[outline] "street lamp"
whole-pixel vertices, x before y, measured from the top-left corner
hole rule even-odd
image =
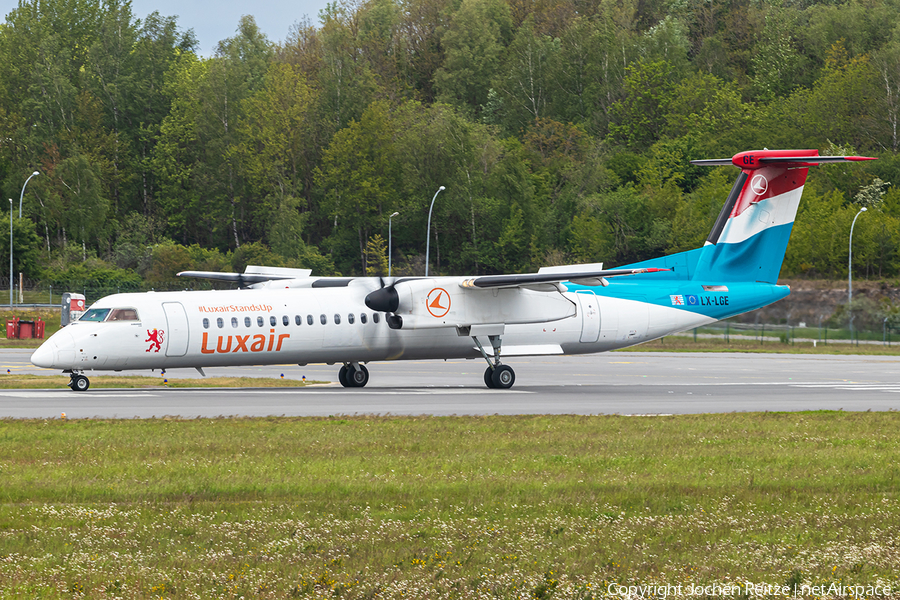
[[[853,339],[853,326],[852,303],[852,238],[854,226],[857,219],[862,213],[867,211],[867,207],[862,207],[854,218],[851,225],[849,245],[848,279],[848,303],[849,325],[851,340]]]
[[[441,191],[445,190],[445,186],[440,186],[436,192],[433,198],[429,209],[428,222],[428,228],[426,246],[426,258],[425,273],[425,277],[428,277],[429,265],[430,237],[430,228],[431,216],[434,203],[437,196]]]
[[[9,305],[11,310],[13,304],[13,229],[12,225],[13,217],[13,199],[9,198],[10,208],[10,253],[9,276]]]
[[[392,235],[391,224],[392,218],[399,215],[399,212],[393,212],[389,217],[389,238],[388,242],[389,250],[389,270],[388,277],[391,277],[392,261]]]
[[[38,171],[34,171],[31,176],[27,179],[23,185],[20,195],[19,209],[19,213],[18,217],[21,218],[22,216],[22,201],[24,193],[25,188],[32,177],[36,176],[40,174]]]

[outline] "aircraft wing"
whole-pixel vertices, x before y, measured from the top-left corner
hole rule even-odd
[[[612,269],[588,271],[574,270],[570,272],[563,270],[555,270],[551,272],[488,276],[465,280],[460,286],[467,288],[500,288],[530,286],[535,285],[560,283],[566,281],[582,285],[607,285],[604,280],[609,277],[613,277],[649,273],[670,271],[673,269],[655,268],[639,268],[635,269]]]
[[[177,277],[184,277],[197,278],[237,283],[243,286],[279,279],[290,279],[290,277],[274,277],[270,275],[250,274],[227,272],[191,271],[185,271],[177,273]]]

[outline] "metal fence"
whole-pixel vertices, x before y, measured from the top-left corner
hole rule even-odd
[[[79,281],[55,285],[51,283],[25,279],[20,289],[18,280],[14,279],[11,297],[8,277],[1,277],[0,282],[0,307],[10,307],[10,298],[12,298],[12,306],[42,306],[51,307],[60,305],[62,293],[69,292],[84,294],[88,305],[101,298],[110,294],[155,291],[164,291],[230,289],[235,286],[229,283],[192,279],[186,279],[138,285],[111,284],[94,281]]]
[[[843,344],[878,344],[889,346],[894,343],[894,337],[899,342],[898,331],[885,321],[880,331],[839,328],[820,326],[807,327],[803,324],[796,326],[780,324],[750,324],[722,321],[666,337],[689,338],[696,341],[716,339],[728,343],[742,341],[754,341],[758,343],[779,343],[793,345],[799,343],[813,344],[814,346],[838,343]]]

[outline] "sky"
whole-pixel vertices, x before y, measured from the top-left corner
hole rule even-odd
[[[240,18],[247,13],[253,15],[258,25],[271,41],[279,42],[285,39],[292,24],[301,21],[307,16],[313,25],[318,26],[318,12],[325,7],[327,0],[218,0],[213,2],[197,0],[132,0],[132,11],[135,17],[141,19],[155,10],[164,16],[178,16],[179,27],[185,30],[192,27],[199,42],[199,53],[204,56],[211,56],[218,42],[234,35]],[[0,9],[4,18],[10,11],[18,6],[18,0],[0,0]]]

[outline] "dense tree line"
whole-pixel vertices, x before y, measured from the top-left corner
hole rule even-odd
[[[760,148],[817,148],[826,153],[869,153],[882,160],[849,168],[831,167],[812,171],[782,275],[842,277],[847,271],[849,224],[861,205],[870,207],[854,231],[854,271],[860,276],[895,277],[900,269],[900,159],[900,1],[818,2],[811,0],[599,0],[590,4],[574,0],[337,0],[319,15],[318,25],[298,21],[285,42],[273,45],[247,16],[208,59],[197,55],[195,37],[172,17],[136,19],[127,0],[21,0],[0,30],[0,184],[8,198],[17,197],[28,174],[40,171],[26,186],[21,220],[14,214],[17,270],[56,281],[79,277],[163,281],[180,269],[241,269],[248,263],[312,267],[318,274],[383,272],[389,214],[400,212],[392,221],[394,269],[403,274],[423,271],[427,208],[438,186],[447,186],[434,205],[431,270],[441,273],[517,272],[569,261],[603,262],[612,266],[701,245],[736,175],[731,169],[696,169],[687,161]]]

